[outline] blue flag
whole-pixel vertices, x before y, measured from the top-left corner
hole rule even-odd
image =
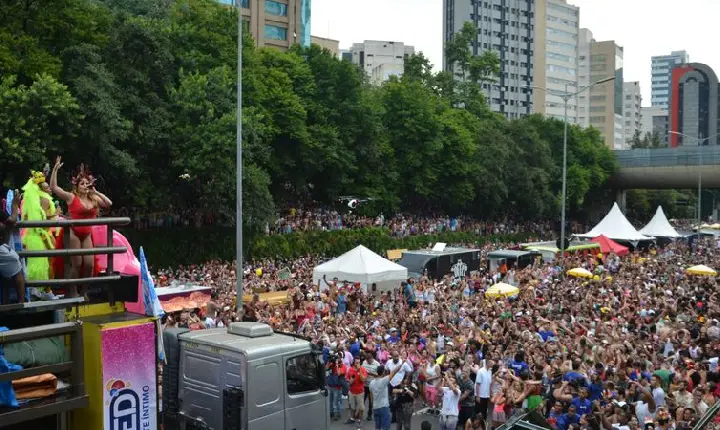
[[[158,359],[164,362],[165,358],[162,330],[160,319],[165,314],[156,292],[153,279],[150,274],[146,258],[142,247],[140,247],[139,258],[141,273],[141,280],[145,313],[148,316],[157,317],[158,333],[157,332],[158,342]]]

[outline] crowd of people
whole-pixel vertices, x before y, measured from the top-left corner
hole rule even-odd
[[[361,420],[374,421],[376,429],[387,429],[393,421],[399,430],[409,428],[413,414],[436,415],[442,429],[494,429],[514,415],[534,411],[543,415],[554,430],[586,429],[661,430],[690,429],[720,397],[720,309],[716,277],[687,275],[685,268],[699,264],[714,266],[720,254],[717,243],[708,239],[689,244],[680,241],[654,251],[633,253],[628,256],[574,256],[567,259],[564,270],[553,263],[538,262],[523,269],[511,268],[502,279],[520,289],[517,295],[494,300],[483,295],[499,275],[482,269],[457,280],[451,273],[440,279],[409,279],[396,290],[368,296],[357,284],[327,279],[314,286],[310,275],[318,260],[310,258],[277,264],[268,262],[243,267],[249,292],[287,289],[287,301],[276,305],[265,303],[257,296],[244,306],[243,320],[267,322],[277,329],[305,334],[321,347],[328,374],[332,418],[361,426]],[[234,266],[216,262],[204,267],[159,275],[209,281],[217,286],[212,301],[204,311],[183,312],[176,324],[197,328],[224,326],[242,317],[234,312]],[[566,270],[583,266],[595,275],[589,279],[569,277]],[[291,276],[280,280],[277,273],[290,268]]]

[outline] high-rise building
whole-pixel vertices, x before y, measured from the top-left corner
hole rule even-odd
[[[312,44],[316,44],[325,49],[329,50],[335,57],[340,58],[339,40],[337,40],[316,36],[312,36],[311,39]]]
[[[669,137],[671,147],[681,146],[712,145],[720,144],[720,137],[717,132],[720,129],[718,79],[714,71],[708,65],[697,63],[689,63],[672,69],[670,119],[670,130],[682,134],[680,135],[671,133]]]
[[[642,99],[639,82],[635,81],[636,82],[625,82],[623,85],[623,95],[624,141],[628,147],[627,142],[631,141],[635,135],[636,132],[641,132],[641,118],[642,114],[641,109],[642,103]]]
[[[240,6],[244,24],[249,30],[258,46],[271,46],[282,49],[286,49],[295,44],[299,44],[303,46],[311,46],[311,0],[216,0],[220,3],[230,6]]]
[[[563,120],[565,115],[565,107],[563,98],[557,95],[568,92],[576,92],[578,88],[579,13],[579,8],[569,4],[564,0],[535,0],[534,41],[534,61],[533,68],[534,74],[533,81],[535,86],[544,88],[548,91],[536,90],[532,92],[533,112]],[[569,102],[567,116],[570,123],[576,123],[578,115],[576,98],[572,98]]]
[[[589,29],[583,28],[579,30],[578,53],[578,89],[587,88],[591,83],[591,45],[594,40],[592,32]],[[583,91],[578,94],[577,99],[578,124],[584,127],[590,127],[590,96],[589,91]]]
[[[496,52],[500,60],[500,75],[494,83],[483,84],[491,110],[504,114],[508,118],[516,118],[532,113],[533,59],[533,48],[535,0],[486,0],[482,1],[464,0],[443,0],[443,45],[452,40],[455,34],[460,31],[466,22],[471,22],[478,28],[477,37],[471,44],[472,55],[480,55],[487,51]],[[445,71],[459,72],[455,64],[450,64],[445,57],[443,61]]]
[[[383,41],[374,41],[368,40],[361,43],[354,43],[351,49],[352,57],[352,62],[360,66],[370,79],[370,82],[374,85],[379,85],[393,75],[398,76],[403,76],[405,58],[414,54],[414,48],[401,42]]]
[[[650,107],[645,107],[641,108],[641,134],[643,139],[648,133],[652,135],[656,133],[664,147],[668,145],[668,139],[669,123],[668,110],[660,106],[654,106]]]
[[[669,108],[671,89],[671,75],[672,69],[679,65],[689,63],[689,57],[685,50],[681,51],[673,51],[670,55],[654,56],[651,59],[651,65],[652,71],[651,80],[651,106],[658,106],[667,109]]]
[[[592,41],[590,48],[590,82],[593,83],[603,79],[614,77],[614,81],[594,86],[589,91],[589,121],[590,125],[600,130],[608,147],[612,149],[621,149],[625,147],[624,141],[623,104],[623,48],[619,46],[613,41],[604,41],[600,42]]]

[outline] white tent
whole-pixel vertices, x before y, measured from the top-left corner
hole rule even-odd
[[[594,238],[603,235],[611,239],[633,242],[637,242],[643,240],[654,239],[653,237],[644,235],[638,232],[626,218],[616,202],[609,212],[591,231],[585,234],[575,235],[579,237]]]
[[[382,257],[361,245],[340,256],[315,268],[313,272],[313,279],[322,289],[326,287],[322,281],[323,275],[329,281],[336,277],[341,281],[357,282],[369,286],[373,283],[395,283],[408,278],[408,269]]]
[[[642,234],[650,236],[676,238],[681,236],[672,226],[667,219],[661,206],[658,206],[655,214],[648,224],[639,231]]]

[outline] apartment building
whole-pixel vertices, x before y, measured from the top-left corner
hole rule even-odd
[[[405,44],[401,42],[387,41],[379,41],[367,40],[362,43],[354,43],[351,49],[352,62],[360,67],[370,79],[371,84],[375,85],[379,85],[388,80],[390,76],[403,76],[405,59],[414,53],[414,47]]]
[[[340,54],[341,54],[339,46],[339,41],[337,40],[315,36],[311,36],[311,43],[318,45],[323,48],[331,52],[335,57],[340,58]]]
[[[653,56],[651,59],[651,106],[656,106],[668,109],[670,104],[671,80],[672,69],[680,65],[689,63],[689,56],[685,50],[680,51],[672,51],[670,55]]]
[[[641,107],[641,133],[643,137],[647,134],[657,134],[664,146],[668,146],[669,119],[668,110],[660,106],[653,106],[651,107]]]
[[[258,46],[271,46],[282,49],[286,49],[295,44],[299,44],[303,46],[308,46],[312,43],[311,34],[311,0],[218,0],[218,2],[229,6],[240,7],[244,22],[255,40]]]
[[[604,137],[606,145],[612,149],[624,149],[626,145],[624,141],[623,98],[623,48],[619,46],[613,41],[603,41],[599,42],[593,41],[590,46],[590,80],[591,84],[600,80],[614,77],[614,81],[594,86],[589,91],[589,124],[599,130]]]
[[[565,104],[563,98],[559,95],[568,92],[576,92],[579,86],[578,79],[579,17],[579,8],[568,3],[564,0],[536,0],[534,27],[535,34],[534,45],[533,82],[536,87],[532,93],[533,112],[557,119],[564,119],[565,111]],[[576,123],[578,118],[577,99],[573,98],[568,101],[567,119],[571,123]],[[538,87],[546,89],[541,91]]]
[[[579,30],[578,53],[578,89],[587,88],[591,83],[591,45],[594,40],[592,32],[589,29],[583,28]],[[588,91],[582,91],[576,98],[577,102],[578,124],[586,128],[590,126],[590,95]]]
[[[533,63],[535,57],[533,51],[535,0],[443,0],[443,45],[452,40],[455,33],[459,32],[466,22],[472,22],[478,29],[477,38],[471,43],[472,55],[480,55],[487,51],[496,52],[500,60],[500,75],[495,83],[483,84],[490,109],[512,119],[532,113]],[[443,64],[444,70],[458,73],[457,67],[444,58]]]
[[[641,132],[642,126],[642,99],[640,87],[640,83],[636,81],[634,82],[627,82],[623,83],[623,118],[624,122],[623,126],[624,132],[624,140],[626,144],[628,148],[627,142],[631,142],[636,132]]]

